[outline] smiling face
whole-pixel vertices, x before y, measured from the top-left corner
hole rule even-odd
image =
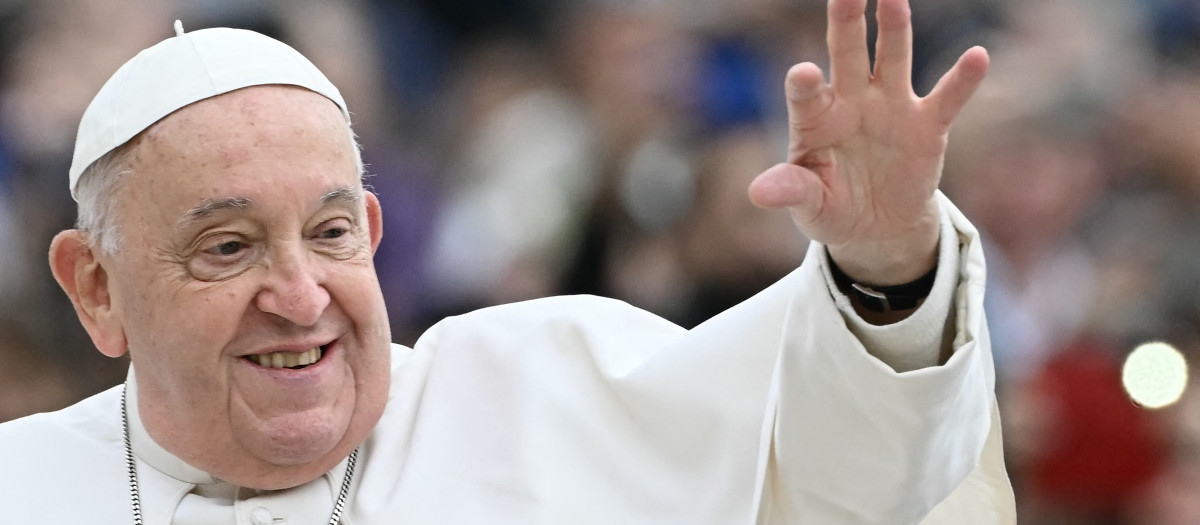
[[[363,191],[344,117],[328,99],[298,87],[258,86],[227,93],[182,108],[145,131],[132,151],[131,171],[120,186],[117,224],[123,236],[121,249],[111,255],[95,254],[106,278],[112,320],[108,329],[124,331],[139,387],[139,408],[146,428],[157,443],[190,464],[238,485],[264,489],[291,487],[316,478],[347,456],[367,435],[381,416],[389,388],[389,333],[384,304],[371,257],[380,239],[380,208],[375,196]]]

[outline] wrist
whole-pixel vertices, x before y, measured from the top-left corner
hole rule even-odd
[[[874,287],[884,287],[904,284],[917,280],[936,266],[939,253],[939,242],[941,231],[940,216],[935,210],[904,231],[896,231],[877,241],[861,241],[826,246],[830,260],[855,282]]]
[[[850,277],[830,258],[829,269],[834,282],[840,291],[850,297],[856,306],[877,314],[885,314],[913,310],[920,306],[932,291],[937,275],[937,265],[915,280],[897,285],[881,286],[856,281]]]

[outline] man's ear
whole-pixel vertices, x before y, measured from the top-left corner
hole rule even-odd
[[[121,320],[113,305],[109,279],[106,271],[87,242],[87,234],[79,230],[66,230],[55,236],[50,246],[49,261],[55,279],[71,299],[78,317],[99,350],[108,357],[119,357],[127,351],[127,342]]]
[[[376,195],[369,191],[365,192],[365,208],[370,239],[373,255],[377,250],[382,238],[382,212],[380,203]]]

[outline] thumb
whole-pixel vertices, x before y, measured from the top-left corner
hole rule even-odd
[[[766,208],[776,208],[789,207],[795,220],[802,225],[814,220],[821,211],[823,200],[823,183],[817,174],[806,168],[791,163],[780,163],[768,169],[756,177],[749,186],[749,197],[755,205]]]

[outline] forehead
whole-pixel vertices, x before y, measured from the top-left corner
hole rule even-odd
[[[139,149],[154,145],[170,154],[199,154],[217,147],[216,153],[289,140],[310,142],[324,140],[331,147],[344,146],[349,133],[346,122],[334,103],[321,95],[299,87],[278,85],[244,88],[191,104],[174,112],[150,127],[142,135]]]
[[[233,197],[255,198],[264,193],[310,192],[316,196],[295,195],[306,200],[358,181],[354,147],[346,121],[335,104],[319,94],[298,87],[273,85],[246,88],[201,101],[178,110],[149,128],[139,138],[132,152],[130,181],[156,197],[155,203],[167,203],[173,200],[196,202]]]

